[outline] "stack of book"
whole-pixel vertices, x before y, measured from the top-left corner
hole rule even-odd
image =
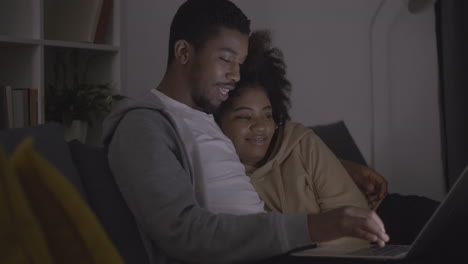
[[[8,85],[0,86],[0,129],[11,128],[17,128],[38,125],[38,90],[29,88],[14,88]]]
[[[45,15],[44,19],[45,25],[45,39],[79,42],[96,43],[104,43],[108,23],[110,19],[112,4],[112,0],[49,0],[45,2]]]

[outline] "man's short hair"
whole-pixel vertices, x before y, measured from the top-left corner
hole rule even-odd
[[[250,21],[244,13],[233,3],[227,0],[188,0],[180,6],[175,15],[172,21],[170,29],[169,45],[168,66],[174,58],[174,45],[177,40],[185,40],[192,44],[196,50],[201,49],[206,41],[217,34],[219,28],[224,27],[235,30],[247,35],[250,35]]]

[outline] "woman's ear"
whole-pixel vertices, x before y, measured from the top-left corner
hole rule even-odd
[[[174,45],[175,59],[181,64],[187,64],[187,63],[189,60],[191,52],[192,46],[185,40],[177,40]]]

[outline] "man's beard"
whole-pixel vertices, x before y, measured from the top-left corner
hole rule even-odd
[[[208,114],[214,114],[219,107],[219,105],[215,105],[210,102],[206,97],[202,96],[197,96],[199,97],[193,98],[195,105],[204,112]]]

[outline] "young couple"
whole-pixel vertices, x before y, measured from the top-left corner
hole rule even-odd
[[[287,108],[289,83],[284,77],[284,64],[272,48],[262,45],[249,51],[250,22],[240,9],[227,0],[187,0],[178,10],[171,24],[167,70],[157,89],[153,89],[143,102],[127,99],[119,102],[104,122],[104,142],[108,149],[108,160],[116,181],[142,232],[151,260],[155,262],[170,262],[176,260],[194,262],[233,262],[258,260],[286,253],[291,250],[345,237],[353,237],[384,245],[389,239],[381,220],[374,211],[370,210],[364,197],[336,158],[313,132],[296,123],[289,122]],[[382,178],[368,172],[353,175],[360,178],[371,177],[359,186],[371,185],[381,190],[377,196],[386,192],[386,184]],[[214,112],[226,136],[213,118]],[[246,175],[246,166],[250,177]]]

